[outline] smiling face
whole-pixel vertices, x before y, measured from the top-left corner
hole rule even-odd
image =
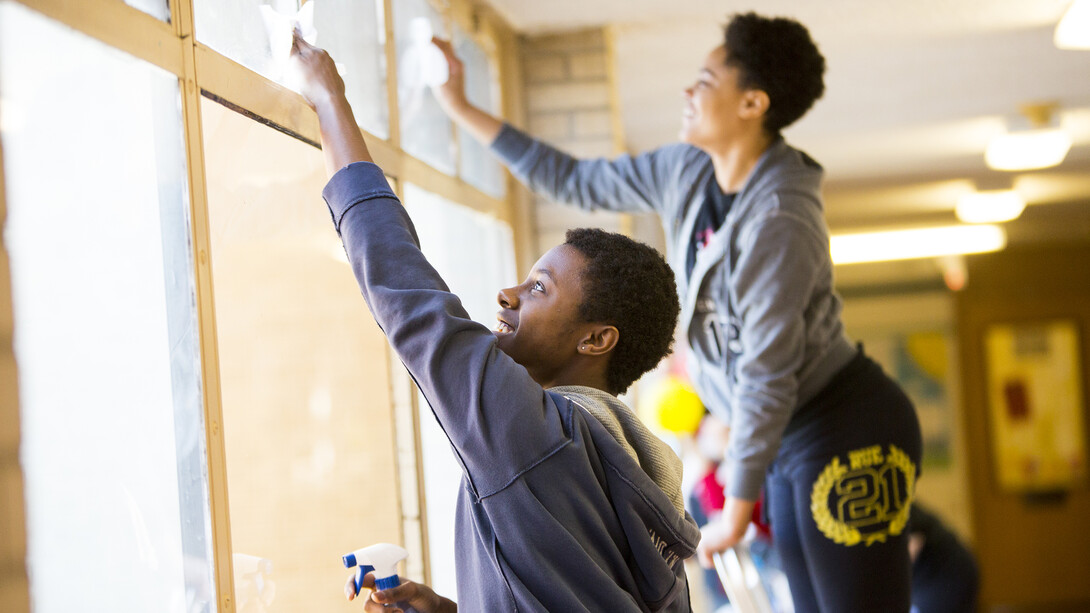
[[[739,88],[740,68],[727,64],[727,50],[721,45],[710,52],[702,65],[695,82],[683,91],[684,105],[679,140],[713,154],[727,147],[742,134],[754,127],[753,119],[757,120],[756,127],[760,128],[760,114],[755,115],[754,110],[763,113],[763,109],[753,107],[754,103],[760,104],[763,91]]]
[[[582,284],[587,259],[575,248],[562,244],[550,250],[536,263],[525,281],[517,286],[501,290],[496,298],[501,308],[497,315],[499,321],[494,331],[499,349],[526,368],[533,379],[545,387],[557,384],[579,356],[581,342],[596,326],[581,319],[579,309],[583,297]]]

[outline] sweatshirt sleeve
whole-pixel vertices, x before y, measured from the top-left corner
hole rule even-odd
[[[543,194],[554,200],[588,210],[604,210],[635,213],[654,212],[668,216],[672,211],[663,210],[677,199],[669,195],[676,190],[687,145],[671,145],[635,156],[622,155],[612,160],[602,158],[581,160],[533,138],[508,124],[504,124],[503,128],[491,145],[491,149],[516,177],[535,192]]]
[[[549,394],[530,378],[526,370],[497,349],[493,333],[470,318],[460,302],[421,253],[411,219],[389,187],[379,166],[361,161],[345,167],[334,175],[322,192],[366,303],[378,324],[426,398],[437,421],[449,439],[477,497],[484,497],[505,487],[512,479],[567,442],[560,412]]]
[[[740,321],[740,339],[744,351],[737,357],[735,402],[731,417],[731,431],[726,457],[729,467],[729,495],[749,500],[757,500],[768,467],[778,452],[781,440],[798,397],[798,373],[805,357],[806,339],[805,313],[823,267],[829,267],[828,239],[793,214],[782,211],[753,221],[741,234],[740,255],[730,275]]]

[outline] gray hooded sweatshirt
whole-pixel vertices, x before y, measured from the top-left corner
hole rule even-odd
[[[729,495],[756,501],[769,466],[778,453],[782,435],[797,408],[811,398],[857,353],[845,336],[840,318],[841,301],[834,291],[828,232],[823,216],[820,188],[823,169],[807,155],[778,140],[763,154],[734,201],[724,223],[698,255],[690,277],[684,271],[696,218],[715,173],[709,156],[695,147],[682,144],[666,146],[640,155],[580,161],[505,124],[491,149],[529,188],[580,208],[659,214],[665,232],[668,260],[675,273],[682,304],[681,327],[689,344],[688,373],[704,404],[732,427],[726,457]]]
[[[421,253],[413,225],[377,165],[357,162],[337,172],[323,193],[365,299],[375,319],[427,399],[435,417],[449,439],[464,476],[455,512],[458,607],[465,611],[690,611],[683,560],[693,554],[700,535],[693,519],[684,511],[680,489],[681,462],[666,445],[649,433],[622,402],[600,390],[578,387],[544,389],[531,379],[527,371],[498,349],[490,330],[473,321]]]

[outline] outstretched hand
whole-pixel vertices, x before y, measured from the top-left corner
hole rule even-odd
[[[433,37],[432,42],[443,54],[446,59],[448,67],[448,78],[446,82],[434,89],[436,97],[441,106],[448,114],[462,108],[468,104],[465,92],[464,78],[465,74],[463,62],[457,57],[449,40]]]
[[[317,112],[322,149],[328,174],[331,178],[337,171],[354,162],[373,162],[345,95],[345,86],[333,60],[327,52],[306,42],[297,29],[293,34],[291,59],[301,78],[300,92],[306,101]]]
[[[311,107],[315,108],[330,101],[345,96],[345,86],[333,60],[325,50],[314,46],[305,41],[297,29],[293,33],[293,40],[291,57],[300,71],[302,79],[302,85],[300,93]]]
[[[428,586],[403,579],[398,587],[380,591],[373,591],[375,586],[374,573],[367,573],[360,588],[366,599],[364,612],[384,613],[403,612],[399,607],[386,605],[405,605],[420,613],[456,613],[457,608],[453,601],[440,597]],[[350,602],[356,598],[355,582],[355,573],[348,578],[345,587],[345,595]],[[369,598],[362,590],[370,592]]]
[[[432,43],[443,53],[448,65],[448,81],[432,89],[442,110],[477,141],[486,146],[492,143],[504,125],[500,119],[468,102],[465,90],[465,71],[464,64],[455,54],[451,44],[448,40],[432,37]]]

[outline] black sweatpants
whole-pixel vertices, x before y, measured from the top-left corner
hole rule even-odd
[[[775,548],[779,549],[797,613],[907,613],[910,608],[910,567],[907,523],[923,444],[914,407],[901,388],[861,352],[836,375],[821,393],[797,411],[784,434],[779,454],[768,472],[766,495]]]

